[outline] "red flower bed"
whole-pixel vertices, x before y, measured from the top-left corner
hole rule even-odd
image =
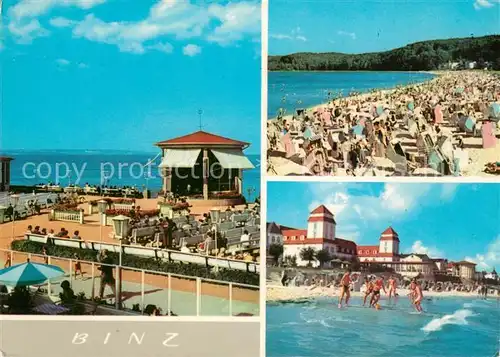
[[[153,210],[142,210],[138,211],[130,210],[123,210],[110,209],[106,210],[106,215],[111,216],[115,216],[122,215],[126,216],[130,218],[142,218],[146,216],[151,217],[158,216],[160,212],[161,211],[157,209]]]
[[[61,212],[73,212],[78,213],[84,209],[78,209],[78,204],[58,204],[54,206],[53,205],[53,210]]]
[[[188,209],[188,208],[192,206],[187,202],[179,202],[175,203],[170,201],[166,202],[159,202],[160,205],[166,205],[171,206],[173,211],[176,211]]]

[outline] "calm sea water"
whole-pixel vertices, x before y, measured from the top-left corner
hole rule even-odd
[[[399,85],[422,82],[432,79],[434,75],[426,73],[412,72],[270,72],[268,76],[268,118],[272,118],[276,116],[281,107],[286,108],[286,113],[291,114],[297,108],[305,108],[320,104],[328,101],[328,93],[335,97],[341,90],[343,95],[347,95],[350,91],[354,90],[362,92],[366,92],[372,89],[386,89],[395,87]]]
[[[111,177],[105,181],[108,185],[119,186],[135,186],[141,189],[146,186],[153,191],[161,189],[161,179],[158,169],[160,158],[156,159],[152,165],[151,173],[148,175],[148,170],[143,168],[146,163],[155,158],[156,154],[144,153],[104,151],[44,151],[40,152],[14,151],[3,153],[16,159],[11,163],[11,180],[13,185],[33,185],[41,183],[56,182],[56,176],[62,177],[59,181],[61,185],[73,184],[77,179],[77,172],[83,172],[79,184],[83,185],[86,183],[99,185],[103,176]],[[247,199],[254,200],[260,193],[260,155],[247,155],[256,168],[249,170],[244,170],[244,193]],[[119,169],[121,163],[122,170]],[[251,187],[252,192],[248,191]],[[149,176],[153,178],[146,179]]]
[[[274,357],[414,357],[496,357],[499,350],[500,326],[500,304],[496,299],[484,300],[449,298],[434,298],[423,305],[425,312],[421,314],[414,313],[407,299],[402,297],[396,306],[383,308],[388,302],[382,301],[382,310],[377,311],[369,308],[355,307],[362,304],[359,298],[352,301],[352,306],[346,309],[338,309],[334,300],[318,300],[305,304],[268,304],[266,316],[267,322],[267,357]]]

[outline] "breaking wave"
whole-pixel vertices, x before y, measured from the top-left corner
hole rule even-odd
[[[455,311],[452,315],[445,315],[439,318],[436,318],[432,320],[426,325],[421,330],[428,333],[441,330],[443,326],[450,324],[453,325],[468,325],[467,318],[474,315],[472,311],[465,309]]]

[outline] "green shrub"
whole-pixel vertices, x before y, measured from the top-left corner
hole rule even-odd
[[[213,268],[198,264],[164,261],[153,257],[149,258],[141,257],[124,253],[122,256],[122,265],[125,267],[190,276],[250,285],[259,286],[259,274],[239,270],[219,268],[216,272]],[[16,240],[11,243],[11,249],[15,251],[42,255],[43,246],[47,246],[47,255],[62,258],[73,259],[75,252],[81,260],[93,262],[97,262],[98,251],[91,249],[83,249],[46,244],[27,240]],[[119,253],[109,252],[114,264],[118,265],[119,261]]]

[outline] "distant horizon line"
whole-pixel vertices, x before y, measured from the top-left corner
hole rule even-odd
[[[135,150],[115,149],[67,149],[63,148],[41,149],[29,149],[19,148],[17,149],[5,149],[2,151],[0,151],[0,156],[5,156],[11,153],[17,153],[15,154],[24,153],[58,153],[62,154],[70,152],[73,153],[84,153],[89,154],[103,152],[127,153],[130,154],[143,154],[158,155],[162,150],[150,151]],[[260,155],[260,152],[252,153],[254,152],[248,152],[247,155]]]

